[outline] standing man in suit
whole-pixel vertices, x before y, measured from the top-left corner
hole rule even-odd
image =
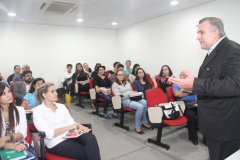
[[[32,71],[28,70],[25,70],[22,75],[23,81],[19,81],[14,84],[14,88],[13,95],[16,100],[16,102],[17,106],[21,106],[21,105],[23,98],[28,91],[29,91],[31,83],[32,83]]]
[[[208,17],[199,21],[197,35],[197,39],[200,43],[202,49],[208,50],[208,53],[205,58],[202,65],[199,70],[198,78],[193,78],[195,77],[185,70],[188,78],[184,79],[170,78],[171,81],[181,88],[191,90],[193,94],[197,94],[199,127],[201,132],[205,136],[209,151],[210,159],[213,160],[223,160],[239,149],[240,145],[240,45],[235,42],[229,40],[225,35],[223,22],[218,18]]]

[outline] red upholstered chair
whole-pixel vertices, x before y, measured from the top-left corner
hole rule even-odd
[[[105,100],[100,98],[96,98],[96,91],[93,85],[93,79],[94,78],[90,79],[90,87],[89,94],[90,92],[90,97],[92,101],[96,106],[96,111],[93,111],[92,114],[102,117],[103,117],[103,115],[99,113],[99,103],[105,102]]]
[[[27,129],[27,138],[26,136],[25,140],[29,145],[30,147],[31,143],[31,136],[28,126]]]
[[[128,131],[129,129],[129,127],[128,126],[124,126],[124,114],[127,112],[135,111],[137,110],[128,107],[124,107],[122,103],[122,100],[120,96],[115,96],[113,92],[112,93],[112,97],[113,95],[112,100],[113,106],[115,110],[121,110],[121,112],[120,123],[114,123],[115,126],[119,127]],[[112,87],[111,85],[111,89],[112,91]]]
[[[173,86],[169,87],[166,88],[168,89],[166,89],[169,100],[169,102],[174,102],[176,99],[173,93]]]
[[[110,80],[109,75],[109,71],[111,70],[107,70],[107,74],[106,75],[109,80]]]
[[[149,143],[153,143],[157,145],[165,148],[169,150],[170,146],[162,143],[161,142],[162,129],[163,125],[184,125],[188,121],[186,117],[181,114],[177,119],[173,120],[164,120],[163,121],[162,116],[159,115],[160,119],[157,119],[155,118],[151,120],[151,116],[153,116],[149,114],[149,116],[150,122],[154,123],[159,122],[160,124],[158,130],[157,136],[157,140],[149,139],[148,140]],[[161,89],[150,89],[146,91],[146,98],[148,105],[148,111],[150,114],[149,110],[151,110],[150,108],[152,107],[157,108],[155,107],[159,104],[163,104],[162,105],[168,104],[168,101],[164,93]],[[182,101],[177,101],[178,104],[183,112],[184,114],[185,107],[185,103]],[[158,108],[157,110],[161,109],[161,107],[156,107]],[[151,109],[154,110],[156,109]],[[155,115],[154,117],[156,117]]]
[[[154,84],[151,78],[150,74],[146,73],[147,76],[150,83],[153,88],[154,86]]]
[[[16,106],[16,101],[14,97],[12,95],[13,101],[13,102]]]
[[[87,97],[91,94],[88,92],[80,92],[78,93],[79,99],[79,103],[75,104],[78,106],[82,108],[84,108],[84,105],[82,103],[83,99],[82,98],[83,96]]]
[[[14,90],[14,86],[12,84],[11,89],[12,94]]]

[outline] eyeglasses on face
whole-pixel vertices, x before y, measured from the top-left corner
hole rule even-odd
[[[117,74],[117,76],[124,76],[124,74]]]

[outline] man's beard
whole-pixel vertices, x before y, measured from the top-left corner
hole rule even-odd
[[[32,81],[32,79],[29,79],[24,81],[27,83],[31,83]]]

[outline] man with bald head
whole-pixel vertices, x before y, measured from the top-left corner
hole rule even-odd
[[[26,64],[22,66],[22,73],[21,73],[13,77],[12,84],[13,86],[16,82],[20,81],[24,81],[22,77],[22,74],[25,70],[30,70],[30,66]],[[34,79],[34,78],[33,77],[33,79]]]

